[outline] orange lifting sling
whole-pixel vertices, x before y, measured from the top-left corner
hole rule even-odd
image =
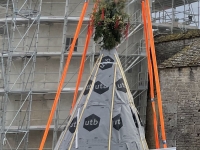
[[[80,85],[81,80],[84,69],[84,64],[86,56],[86,55],[88,48],[89,44],[93,31],[93,16],[91,16],[90,21],[88,27],[88,31],[85,44],[83,53],[80,65],[80,67],[77,80],[76,85],[75,91],[72,103],[72,104],[70,112],[70,116],[75,106],[77,98],[78,93],[78,89]],[[95,12],[97,8],[98,2],[98,1],[94,4],[94,8],[93,11]]]
[[[158,135],[157,122],[157,118],[155,109],[154,92],[154,88],[152,66],[150,52],[149,43],[148,45],[149,41],[147,29],[146,15],[145,15],[146,13],[145,8],[145,4],[143,0],[142,5],[142,14],[144,25],[144,32],[146,47],[147,58],[148,68],[149,77],[150,85],[150,94],[152,106],[153,112],[153,119],[154,131],[154,135],[156,147],[157,149],[160,148]]]
[[[60,82],[59,83],[59,84],[55,98],[52,107],[48,120],[44,134],[41,142],[39,150],[42,150],[46,141],[46,140],[51,123],[54,115],[60,95],[60,94],[62,90],[63,86],[66,76],[69,66],[72,56],[72,54],[74,50],[75,44],[81,29],[84,17],[89,3],[89,0],[86,0],[84,3],[84,4],[80,18],[79,22],[78,23],[74,37],[70,48],[66,63],[64,67]]]
[[[160,117],[161,132],[163,145],[164,148],[167,148],[166,138],[165,131],[164,119],[163,115],[162,102],[160,89],[160,85],[158,72],[156,56],[155,51],[154,39],[153,35],[152,26],[151,17],[151,13],[149,4],[149,0],[142,1],[143,8],[142,6],[142,11],[143,11],[147,12],[145,13],[147,18],[148,31],[149,35],[151,51],[150,51],[151,53],[153,65],[154,76],[156,88],[158,104],[159,117]],[[155,111],[155,103],[153,106],[153,111]],[[153,72],[152,73],[153,75]]]

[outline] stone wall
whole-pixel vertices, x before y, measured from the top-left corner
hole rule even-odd
[[[164,115],[166,132],[168,147],[177,147],[177,150],[200,150],[200,67],[187,67],[183,68],[177,68],[159,69],[159,73],[161,88]],[[149,105],[147,112],[149,112],[147,115],[147,135],[148,143],[150,148],[155,148],[154,141],[152,116],[151,109],[151,105]]]
[[[173,41],[157,42],[155,42],[155,46],[156,50],[157,60],[158,64],[159,64],[166,60],[170,58],[174,55],[179,52],[187,46],[191,45],[194,42],[200,39],[198,36],[197,38],[185,39]]]

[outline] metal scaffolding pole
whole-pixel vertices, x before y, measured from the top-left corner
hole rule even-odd
[[[143,27],[141,17],[141,4],[136,1],[129,5],[128,4],[127,11],[131,13],[129,13],[131,17],[130,16],[131,23],[128,36],[126,40],[122,40],[122,44],[121,42],[120,47],[125,49],[120,53],[124,55],[125,56],[121,56],[120,59],[122,65],[125,73],[126,73],[128,82],[130,86],[131,93],[133,93],[137,94],[137,97],[134,97],[134,101],[138,104],[137,107],[142,117],[142,121],[143,121],[145,125],[146,113],[146,112],[142,110],[146,109],[147,86],[143,86],[142,90],[139,85],[142,81],[142,83],[147,83],[148,78],[146,78],[146,76],[140,76],[140,73],[141,74],[146,74],[147,70],[145,63],[146,63],[146,56],[144,47],[143,32]],[[140,77],[140,81],[139,79],[139,75]],[[134,96],[133,94],[132,97]]]
[[[1,125],[0,123],[1,127],[1,132],[0,141],[1,139],[0,143],[1,141],[0,146],[1,150],[3,150],[3,144],[4,134],[5,128],[6,112],[7,107],[6,103],[7,97],[7,93],[4,93],[4,96],[2,98],[2,106],[0,107],[2,107],[1,111],[2,109],[1,116],[1,123],[0,121]],[[9,38],[8,25],[6,20],[4,27],[4,35],[8,35],[6,36],[8,37],[4,36],[3,47],[4,50],[5,46],[6,39],[10,39]],[[4,82],[4,89],[7,86],[6,83],[5,70],[3,58],[1,58],[2,70],[2,75]],[[5,18],[8,14],[8,12],[9,0],[8,0],[6,6],[6,11]],[[7,43],[7,47],[9,47],[10,43],[10,41],[8,40]],[[2,52],[3,54],[3,51]]]
[[[62,45],[60,59],[59,75],[58,81],[58,85],[59,84],[61,77],[63,69],[64,61],[64,55],[66,51],[66,36],[68,21],[68,8],[69,0],[66,0],[65,8],[64,21],[63,30]],[[59,113],[60,99],[59,99],[57,107],[55,112],[54,119],[54,126],[53,137],[52,148],[53,150],[57,142],[58,138],[57,131],[58,133],[58,129]]]

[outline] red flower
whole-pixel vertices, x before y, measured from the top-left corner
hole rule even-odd
[[[104,16],[105,16],[104,12],[104,8],[102,8],[101,19],[102,20],[104,20]]]

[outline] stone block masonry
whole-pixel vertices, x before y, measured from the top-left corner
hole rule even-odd
[[[159,76],[160,80],[161,90],[163,105],[163,110],[165,122],[166,134],[168,147],[175,147],[179,150],[200,150],[200,43],[200,30],[192,30],[185,33],[179,33],[170,35],[166,35],[160,36],[155,38],[155,42],[157,59],[159,70]],[[149,99],[147,109],[147,118],[146,137],[150,148],[155,148],[155,145],[153,129],[153,123],[151,103]],[[160,123],[158,127],[160,130]],[[161,135],[159,137],[161,140]]]
[[[161,88],[164,115],[166,132],[168,147],[177,147],[177,150],[200,150],[200,67],[195,67],[171,68],[160,69],[159,72]],[[151,142],[155,140],[149,141],[150,147],[155,145]],[[152,129],[152,125],[147,126],[147,130]],[[147,134],[152,134],[152,132],[147,132]],[[151,116],[149,116],[149,121]]]

